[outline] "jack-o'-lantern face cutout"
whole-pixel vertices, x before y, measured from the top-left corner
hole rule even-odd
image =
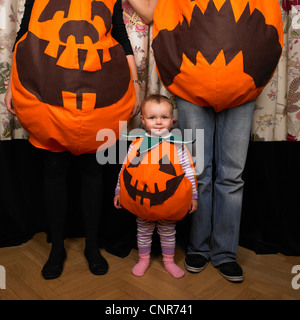
[[[102,143],[96,141],[97,132],[103,128],[114,131],[118,137],[124,126],[119,128],[119,121],[128,121],[135,101],[135,94],[131,79],[131,74],[124,50],[111,35],[112,23],[112,16],[116,0],[40,0],[35,2],[32,10],[28,33],[17,44],[14,57],[15,61],[13,72],[13,84],[12,88],[15,108],[20,122],[30,135],[30,140],[35,146],[54,151],[62,151],[66,149],[75,154],[80,154],[86,152],[95,152]],[[111,145],[105,144],[106,149]]]
[[[97,108],[109,106],[119,100],[127,91],[130,78],[126,61],[118,59],[122,49],[120,45],[112,46],[103,51],[103,42],[111,27],[111,12],[103,1],[91,1],[89,10],[85,13],[77,9],[72,11],[72,6],[78,6],[78,2],[69,0],[50,0],[41,13],[37,21],[30,30],[26,39],[19,48],[17,55],[18,70],[21,83],[30,92],[36,95],[39,100],[52,105],[63,106],[63,99],[64,93],[76,93],[77,109],[82,109],[82,93],[94,95],[94,107]],[[109,90],[105,85],[109,78],[114,78],[114,87]],[[27,78],[30,73],[35,73],[35,82]],[[121,70],[125,70],[124,75],[125,79],[119,76]],[[26,63],[21,62],[26,56]],[[112,89],[114,90],[114,95],[110,94]],[[40,32],[44,38],[39,38]],[[85,15],[87,20],[82,20]],[[78,12],[81,20],[78,20]]]
[[[142,189],[138,189],[139,182],[137,179],[134,186],[131,184],[132,180],[132,176],[127,169],[137,170],[140,164],[141,163],[135,164],[130,163],[127,167],[125,167],[123,172],[123,176],[125,187],[130,197],[136,202],[138,196],[141,205],[143,205],[144,199],[150,199],[150,207],[163,204],[166,201],[175,193],[179,186],[184,176],[184,173],[177,176],[175,168],[173,164],[169,160],[167,154],[161,159],[159,161],[157,170],[161,172],[160,175],[160,181],[161,179],[165,180],[165,184],[166,186],[165,190],[159,190],[157,182],[153,181],[154,187],[154,192],[149,192],[149,187],[146,181]],[[138,173],[134,175],[138,176]],[[166,175],[162,174],[165,173]]]
[[[281,14],[278,0],[265,1],[254,0],[163,0],[158,3],[154,18],[153,48],[158,70],[163,83],[175,94],[199,105],[215,107],[216,111],[235,106],[256,98],[270,79],[278,63],[281,54],[283,37]],[[162,13],[167,10],[169,14],[162,20]]]
[[[191,203],[191,183],[185,176],[177,158],[173,156],[173,152],[176,151],[174,145],[169,145],[164,142],[149,152],[148,155],[141,156],[129,157],[128,162],[124,167],[120,176],[121,196],[121,202],[122,206],[131,212],[145,219],[152,220],[164,219],[173,220],[181,220],[186,214]],[[132,150],[131,155],[136,152]]]

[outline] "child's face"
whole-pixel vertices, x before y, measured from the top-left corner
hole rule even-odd
[[[173,120],[172,110],[172,106],[166,101],[162,101],[159,103],[155,101],[148,101],[143,108],[143,111],[141,116],[141,120],[149,134],[158,136],[162,136],[168,134]]]

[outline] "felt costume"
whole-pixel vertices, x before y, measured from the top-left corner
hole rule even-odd
[[[280,6],[277,0],[159,0],[154,13],[153,24],[153,41],[152,45],[159,75],[166,88],[175,95],[192,103],[199,106],[212,106],[217,112],[244,104],[257,98],[271,77],[278,63],[282,51],[283,39],[283,32]]]
[[[14,107],[18,118],[23,126],[29,133],[31,142],[34,146],[56,152],[67,150],[76,155],[95,152],[104,142],[96,140],[97,132],[101,129],[112,130],[118,139],[119,133],[119,121],[128,121],[135,102],[135,93],[130,70],[123,48],[112,36],[111,31],[113,10],[117,0],[94,1],[90,0],[40,0],[34,2],[31,15],[28,31],[15,46],[12,74],[12,90]],[[105,148],[111,146],[106,143]]]
[[[177,152],[177,148],[185,148],[184,143],[188,143],[175,135],[171,135],[165,138],[144,135],[139,139],[133,142],[133,146],[127,156],[127,160],[123,167],[119,176],[120,188],[120,204],[129,211],[141,218],[153,221],[161,219],[175,221],[183,219],[189,210],[192,198],[192,185],[190,181],[184,174]]]

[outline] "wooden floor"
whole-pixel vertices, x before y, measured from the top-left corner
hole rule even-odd
[[[53,280],[44,280],[41,275],[41,270],[47,258],[50,246],[46,241],[45,233],[39,233],[30,241],[20,246],[5,248],[0,248],[0,265],[4,266],[6,271],[6,289],[0,291],[0,300],[166,300],[285,300],[300,300],[300,290],[293,289],[291,283],[294,276],[291,272],[293,265],[300,265],[300,257],[288,257],[280,254],[272,255],[258,255],[247,249],[239,247],[239,261],[245,271],[245,281],[239,284],[234,284],[227,281],[220,275],[216,269],[209,265],[199,274],[186,273],[182,279],[173,279],[163,268],[161,257],[152,258],[151,264],[144,277],[136,277],[131,274],[131,269],[137,261],[137,251],[133,249],[128,257],[122,258],[116,257],[102,250],[103,256],[108,260],[110,267],[109,272],[103,276],[95,276],[90,273],[83,254],[84,246],[84,239],[66,239],[67,258],[63,273],[60,278]],[[176,261],[183,269],[184,254],[180,248],[176,250]]]

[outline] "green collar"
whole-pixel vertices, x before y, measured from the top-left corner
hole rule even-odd
[[[194,143],[195,140],[185,141],[180,137],[172,133],[166,137],[162,137],[150,136],[145,130],[144,132],[140,132],[135,134],[122,134],[125,136],[129,138],[143,138],[142,142],[137,152],[142,153],[146,152],[152,149],[158,145],[163,141],[165,141],[169,143],[178,144],[185,144]]]

